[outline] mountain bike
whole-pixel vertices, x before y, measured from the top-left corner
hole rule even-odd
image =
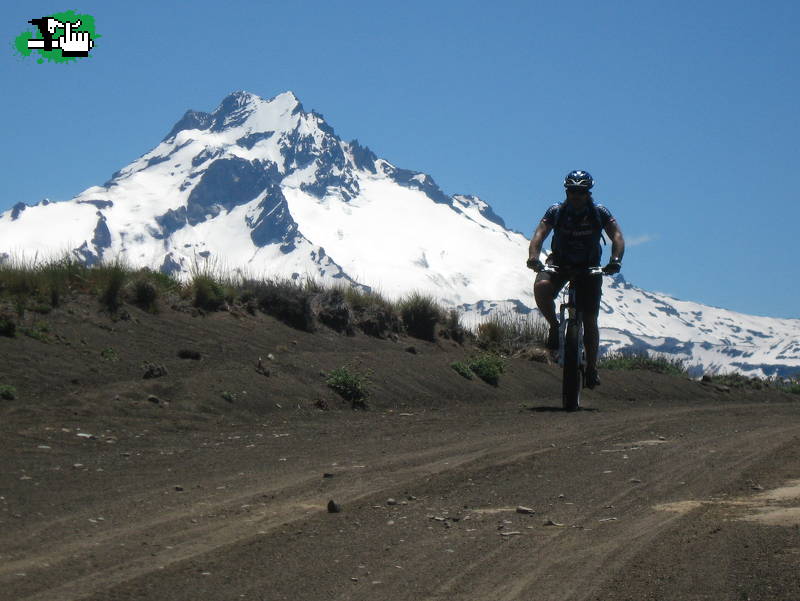
[[[559,273],[567,276],[568,283],[562,294],[563,301],[560,306],[559,317],[559,365],[563,368],[562,387],[562,406],[567,411],[575,411],[580,409],[580,397],[585,379],[586,358],[583,342],[583,316],[576,303],[576,289],[575,282],[577,278],[583,275],[607,275],[601,267],[564,269],[551,264],[545,265],[545,271],[552,273]]]

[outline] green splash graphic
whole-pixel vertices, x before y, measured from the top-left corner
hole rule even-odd
[[[80,20],[81,26],[72,30],[78,32],[88,32],[95,43],[89,53],[88,57],[62,57],[61,49],[57,48],[49,51],[42,49],[28,49],[27,44],[28,40],[42,38],[38,28],[32,25],[30,31],[25,31],[15,38],[13,45],[17,54],[23,57],[29,57],[35,52],[41,56],[37,60],[38,65],[44,63],[45,61],[66,64],[82,58],[91,58],[96,45],[96,40],[103,36],[97,34],[95,28],[95,20],[93,16],[86,14],[78,14],[73,10],[44,15],[63,22],[65,21],[74,22]],[[65,34],[64,28],[58,28],[53,35],[54,40]],[[39,18],[37,15],[31,18]]]

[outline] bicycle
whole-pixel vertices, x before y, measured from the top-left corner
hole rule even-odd
[[[544,270],[550,273],[565,273],[568,277],[568,285],[562,293],[565,301],[560,305],[559,318],[559,365],[563,368],[562,387],[562,405],[565,411],[576,411],[580,409],[580,396],[585,380],[586,357],[583,342],[583,322],[582,313],[578,308],[576,302],[576,291],[575,280],[582,275],[607,275],[601,267],[562,269],[549,263]]]

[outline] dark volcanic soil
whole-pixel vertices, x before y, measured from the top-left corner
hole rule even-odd
[[[343,336],[324,329],[314,334],[296,331],[268,317],[219,313],[199,316],[168,310],[156,317],[127,306],[131,319],[114,321],[86,300],[28,320],[47,324],[46,340],[0,337],[0,383],[17,387],[17,399],[0,401],[0,599],[37,601],[354,599],[441,600],[799,600],[800,596],[800,408],[797,396],[771,391],[724,391],[686,379],[641,372],[604,372],[602,388],[586,394],[587,412],[561,412],[558,368],[521,359],[511,360],[498,388],[464,379],[448,366],[473,352],[446,340],[434,344],[408,338],[395,341]],[[373,371],[370,409],[355,412],[326,387],[323,372],[348,363]],[[168,374],[144,380],[145,361],[165,366]],[[200,352],[200,360],[178,358],[181,349]],[[329,499],[342,506],[339,514],[326,511]],[[255,369],[260,356],[269,376]]]

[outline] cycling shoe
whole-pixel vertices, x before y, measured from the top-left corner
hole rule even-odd
[[[587,371],[585,377],[585,388],[593,389],[597,386],[601,384],[597,370]]]

